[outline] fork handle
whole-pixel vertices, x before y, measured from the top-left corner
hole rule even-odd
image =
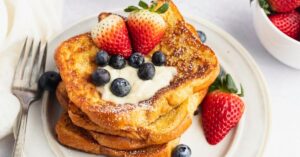
[[[13,157],[23,157],[24,155],[24,151],[23,153],[24,147],[25,138],[26,132],[26,128],[28,113],[28,108],[23,108],[22,106],[20,114],[18,118],[16,138],[16,140],[14,144],[13,153]]]

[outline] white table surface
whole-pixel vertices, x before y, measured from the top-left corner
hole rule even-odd
[[[272,126],[270,138],[266,151],[265,156],[270,157],[279,157],[286,156],[293,157],[300,156],[300,71],[294,70],[282,64],[272,57],[261,45],[255,33],[252,21],[252,17],[249,0],[228,0],[224,1],[216,0],[175,0],[175,2],[181,11],[183,15],[192,14],[208,20],[219,26],[232,35],[249,51],[256,61],[261,69],[267,81],[272,101]],[[62,21],[63,26],[68,26],[87,16],[103,11],[107,11],[114,9],[123,8],[129,4],[135,4],[134,0],[80,0],[64,0],[64,13]],[[12,150],[13,138],[11,135],[0,141],[0,157],[9,157]]]

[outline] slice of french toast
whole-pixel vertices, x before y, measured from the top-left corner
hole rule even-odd
[[[167,12],[161,15],[169,26],[161,42],[149,55],[150,57],[154,51],[161,50],[166,56],[167,60],[166,65],[176,67],[177,74],[168,86],[157,91],[154,96],[147,100],[143,101],[138,104],[117,104],[101,99],[101,95],[90,81],[90,75],[97,67],[94,61],[95,56],[98,49],[93,42],[89,33],[76,36],[62,43],[58,48],[55,55],[55,60],[63,81],[66,85],[67,92],[70,99],[92,122],[108,130],[121,130],[129,132],[138,132],[141,127],[149,126],[160,118],[181,105],[186,100],[195,93],[199,91],[206,90],[211,83],[213,83],[219,72],[219,63],[213,51],[208,47],[202,44],[195,31],[190,25],[186,23],[181,15],[172,1],[164,0],[158,0],[158,7],[164,2],[169,1],[170,7]]]
[[[90,121],[86,115],[79,110],[76,106],[72,105],[69,100],[66,93],[64,83],[60,83],[56,91],[56,95],[61,106],[66,110],[68,110],[68,114],[74,124],[89,131],[90,133],[98,143],[107,147],[124,150],[129,150],[146,147],[146,146],[165,143],[176,138],[180,137],[183,132],[191,125],[193,114],[201,100],[204,98],[206,91],[195,94],[189,98],[189,100],[185,101],[185,104],[181,105],[160,118],[155,122],[149,126],[145,126],[144,128],[140,128],[139,131],[133,132],[128,132],[120,130],[110,130],[104,129]]]
[[[173,149],[178,143],[180,139],[176,139],[167,143],[159,145],[151,146],[150,146],[146,148],[133,150],[130,151],[118,150],[106,147],[99,144],[93,138],[87,131],[76,126],[72,124],[71,120],[69,119],[67,114],[63,114],[57,123],[55,129],[59,142],[64,145],[75,149],[90,153],[97,154],[105,155],[113,157],[170,157]]]

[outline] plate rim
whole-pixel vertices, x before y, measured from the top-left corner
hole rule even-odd
[[[193,20],[201,24],[205,23],[205,25],[214,31],[223,38],[227,40],[234,47],[238,50],[238,52],[245,60],[254,74],[256,79],[257,79],[260,90],[261,91],[265,110],[264,115],[266,123],[264,130],[264,134],[258,151],[256,156],[260,157],[264,155],[266,148],[268,144],[271,130],[272,118],[271,99],[267,84],[264,76],[258,65],[247,49],[235,38],[226,31],[217,25],[210,21],[203,18],[196,17],[195,15],[189,14],[183,14],[183,18]],[[97,17],[97,14],[92,14],[81,18],[75,22],[67,26],[63,29],[54,34],[49,38],[48,43],[52,42],[62,34],[68,30],[76,26],[84,21]],[[43,96],[42,111],[42,121],[43,131],[46,137],[47,142],[49,143],[53,142],[48,135],[49,129],[46,130],[47,126],[45,117],[46,109],[46,104],[43,104],[47,102],[43,99],[48,99],[48,92]],[[119,12],[123,9],[112,9],[111,12]],[[50,144],[50,148],[54,154],[58,155],[56,151],[52,150],[52,146]],[[62,155],[61,151],[59,154]],[[228,156],[228,153],[225,155]]]
[[[212,22],[209,21],[205,19],[197,17],[191,14],[189,14],[184,16],[184,17],[201,23],[205,23],[205,25],[213,30],[218,34],[231,43],[232,43],[232,46],[236,48],[244,59],[247,61],[250,66],[250,69],[256,74],[256,78],[259,78],[258,82],[260,90],[261,91],[263,95],[262,97],[264,102],[265,114],[266,123],[265,130],[263,137],[263,140],[256,156],[260,157],[264,155],[266,148],[267,145],[269,141],[269,138],[271,130],[272,120],[272,116],[271,99],[269,89],[264,76],[261,70],[256,62],[247,49],[235,38],[226,31]]]

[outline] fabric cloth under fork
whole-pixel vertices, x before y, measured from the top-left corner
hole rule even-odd
[[[45,41],[49,39],[55,33],[61,29],[62,7],[63,1],[61,0],[4,0],[4,3],[7,9],[8,15],[8,24],[7,22],[8,30],[7,35],[3,41],[0,45],[3,45],[0,48],[0,106],[0,139],[11,133],[13,124],[16,120],[17,115],[20,107],[19,102],[16,97],[11,94],[10,89],[12,79],[15,68],[16,62],[18,58],[25,39],[27,36],[36,40],[36,45],[39,40]]]

